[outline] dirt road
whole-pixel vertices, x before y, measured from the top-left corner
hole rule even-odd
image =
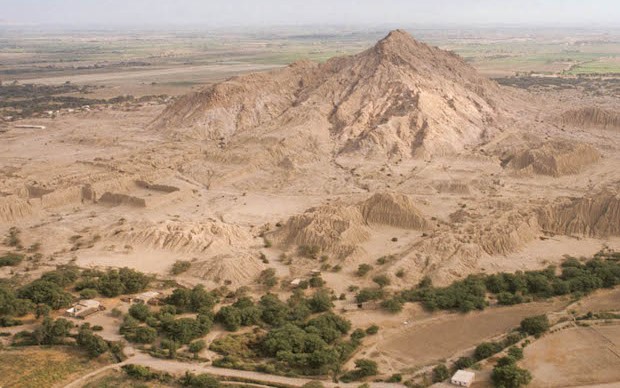
[[[137,354],[120,363],[109,365],[85,375],[65,386],[65,388],[77,388],[88,382],[93,377],[103,372],[128,364],[133,364],[146,366],[159,371],[167,372],[173,374],[181,374],[187,371],[198,374],[202,373],[206,373],[217,376],[246,379],[250,379],[262,382],[266,385],[273,384],[285,384],[295,386],[300,386],[312,380],[310,379],[286,377],[284,376],[272,375],[256,372],[231,369],[219,368],[204,364],[179,362],[179,361],[154,358],[147,354],[141,353],[135,353]],[[340,387],[343,388],[357,388],[361,383],[335,383],[328,381],[321,381],[325,387],[330,388]],[[404,385],[390,383],[376,382],[369,385],[374,388],[402,388]]]

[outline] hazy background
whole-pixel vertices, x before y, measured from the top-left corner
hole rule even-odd
[[[129,25],[197,25],[208,27],[322,24],[390,24],[495,25],[600,26],[617,27],[620,23],[620,1],[615,0],[389,0],[0,0],[0,23],[5,24],[54,24],[84,26]]]

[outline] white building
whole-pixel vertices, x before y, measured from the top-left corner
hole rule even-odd
[[[469,387],[471,385],[475,378],[475,373],[473,372],[462,370],[458,370],[452,377],[450,381],[454,385],[465,387]]]
[[[100,302],[92,299],[82,300],[72,306],[70,309],[66,310],[66,314],[71,317],[79,318],[83,318],[94,313],[104,309]]]

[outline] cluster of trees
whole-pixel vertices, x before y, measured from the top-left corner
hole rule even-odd
[[[509,349],[508,355],[499,359],[492,372],[491,376],[494,386],[500,388],[517,388],[528,385],[532,379],[530,372],[517,366],[517,361],[523,358],[523,351],[519,348],[513,347]]]
[[[215,320],[223,324],[228,330],[235,331],[241,326],[258,325],[268,331],[263,335],[261,330],[239,336],[231,336],[215,340],[210,349],[221,354],[225,357],[215,361],[218,365],[237,368],[251,368],[272,373],[291,373],[309,375],[327,374],[330,370],[337,374],[342,363],[348,359],[366,333],[362,330],[355,330],[348,339],[347,335],[351,329],[350,322],[330,311],[332,306],[332,296],[325,290],[321,289],[308,296],[298,289],[288,300],[284,301],[272,294],[265,294],[256,304],[250,298],[241,298],[231,306],[224,307],[215,315]],[[255,364],[261,358],[269,359],[268,364]],[[368,333],[376,333],[378,327],[372,327]]]
[[[551,266],[544,270],[509,273],[501,273],[490,275],[471,275],[446,287],[434,287],[429,279],[425,279],[414,289],[403,291],[400,296],[401,300],[421,302],[427,310],[457,310],[465,312],[475,309],[484,309],[487,305],[486,296],[490,294],[494,295],[499,304],[510,305],[526,302],[536,298],[546,298],[567,294],[582,295],[604,287],[613,287],[620,284],[620,262],[611,256],[606,258],[596,257],[583,263],[574,258],[569,258],[564,261],[559,269]]]
[[[344,382],[348,382],[362,379],[363,378],[376,375],[378,374],[378,366],[376,362],[372,360],[366,359],[359,359],[355,361],[355,369],[346,373],[342,376],[341,376],[340,380]]]
[[[113,269],[106,271],[86,270],[82,271],[74,266],[60,266],[55,270],[46,272],[40,278],[22,286],[18,287],[8,282],[0,282],[0,324],[19,323],[13,317],[20,317],[30,312],[37,312],[37,317],[45,316],[52,310],[69,307],[75,299],[74,295],[69,291],[79,291],[82,297],[92,298],[99,294],[107,296],[116,296],[122,294],[139,292],[146,289],[151,279],[147,275],[129,268]]]
[[[137,293],[145,290],[151,281],[150,277],[138,271],[128,268],[122,268],[118,269],[111,269],[107,271],[90,270],[86,270],[81,273],[81,279],[76,283],[75,288],[78,291],[89,289],[97,290],[101,294],[107,297],[114,297],[119,295]]]
[[[147,305],[141,304],[136,304],[131,307],[120,328],[120,331],[128,341],[136,343],[147,344],[153,343],[161,334],[169,340],[181,344],[188,344],[193,340],[201,337],[205,335],[210,331],[213,321],[211,310],[206,311],[202,310],[195,318],[186,317],[177,319],[176,315],[178,311],[174,306],[165,306],[156,313],[152,313]]]

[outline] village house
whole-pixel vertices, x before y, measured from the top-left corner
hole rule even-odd
[[[66,315],[76,318],[84,318],[99,311],[106,309],[100,302],[92,299],[88,299],[86,300],[82,300],[76,303],[70,308],[66,311]]]
[[[465,387],[469,387],[473,382],[475,378],[475,373],[473,372],[462,370],[458,370],[452,377],[450,381],[453,385],[455,385]]]

